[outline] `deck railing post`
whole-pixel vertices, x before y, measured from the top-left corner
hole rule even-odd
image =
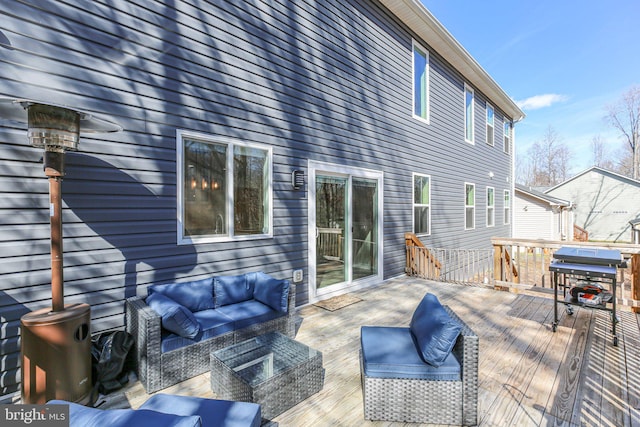
[[[494,287],[498,290],[500,287],[497,282],[503,281],[503,277],[502,260],[502,253],[503,249],[502,245],[494,244],[494,283],[495,283]]]
[[[631,310],[636,313],[640,313],[640,307],[636,306],[637,303],[640,302],[640,254],[634,254],[631,258],[631,296],[633,300],[634,305]]]

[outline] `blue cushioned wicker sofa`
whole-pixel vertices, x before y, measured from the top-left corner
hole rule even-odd
[[[286,280],[278,280],[260,271],[233,276],[219,276],[188,282],[152,285],[147,288],[147,297],[133,297],[126,300],[126,327],[135,339],[134,351],[139,379],[149,394],[208,371],[210,352],[264,333],[278,331],[292,338],[295,336],[295,285]]]

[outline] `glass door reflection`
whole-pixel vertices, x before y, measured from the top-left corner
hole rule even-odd
[[[347,197],[348,179],[344,177],[317,175],[315,184],[316,188],[316,285],[318,289],[344,282],[348,280],[345,258],[347,251],[346,227],[347,213]]]

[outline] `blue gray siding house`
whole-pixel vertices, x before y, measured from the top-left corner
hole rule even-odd
[[[81,135],[79,151],[67,153],[63,194],[65,303],[90,303],[93,333],[124,327],[124,298],[146,292],[146,285],[260,270],[280,278],[296,279],[299,306],[405,274],[404,232],[416,232],[426,245],[451,248],[488,248],[492,236],[511,237],[511,201],[513,197],[513,124],[524,116],[517,106],[418,0],[305,0],[293,2],[176,0],[99,0],[90,2],[64,1],[12,2],[0,11],[0,96],[66,105],[118,123],[124,129],[117,133]],[[51,305],[48,188],[42,168],[42,151],[28,145],[25,124],[0,118],[0,238],[0,396],[20,390],[19,324],[22,314]],[[297,190],[291,183],[294,170],[305,175]]]

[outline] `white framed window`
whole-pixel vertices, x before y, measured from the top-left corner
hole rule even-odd
[[[465,230],[475,229],[475,184],[469,183],[465,183]]]
[[[486,143],[489,145],[494,146],[494,109],[491,105],[487,103],[486,108]]]
[[[242,240],[272,237],[272,148],[257,144],[249,144],[239,140],[186,131],[178,130],[177,135],[177,225],[178,244],[206,243],[210,242]]]
[[[504,143],[503,147],[504,153],[509,154],[510,154],[511,150],[511,145],[512,125],[510,121],[508,121],[505,117],[504,126],[504,132],[503,130],[504,138]]]
[[[429,123],[429,52],[413,40],[413,116]]]
[[[504,224],[506,225],[510,224],[511,201],[510,192],[509,190],[508,190],[504,190]]]
[[[475,131],[474,130],[474,113],[475,109],[474,104],[475,103],[474,99],[475,97],[473,89],[465,84],[464,89],[465,121],[464,123],[465,141],[474,144]]]
[[[493,227],[495,224],[495,189],[492,187],[487,187],[486,192],[486,227]]]
[[[426,235],[430,234],[431,211],[430,206],[430,191],[431,187],[430,176],[417,174],[413,173],[413,178],[413,207],[414,205],[413,214],[414,233],[418,235]]]

